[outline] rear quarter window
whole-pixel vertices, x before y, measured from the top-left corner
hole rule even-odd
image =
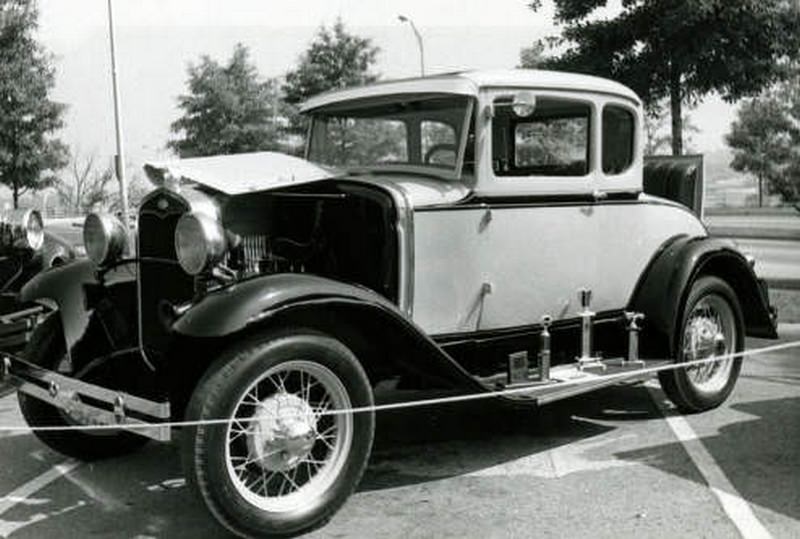
[[[635,128],[635,117],[632,111],[624,107],[616,105],[606,105],[603,110],[602,119],[602,164],[603,172],[608,175],[617,175],[626,171],[632,165],[634,154]]]

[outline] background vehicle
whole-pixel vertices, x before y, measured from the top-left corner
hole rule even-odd
[[[627,88],[603,79],[542,71],[469,72],[387,83],[318,96],[304,106],[312,121],[306,160],[270,153],[201,158],[145,166],[157,188],[139,205],[137,257],[125,258],[125,227],[108,215],[89,215],[83,234],[89,259],[37,276],[23,289],[23,299],[58,306],[33,335],[25,356],[4,363],[20,390],[21,410],[31,425],[80,425],[81,430],[36,433],[49,446],[83,459],[134,450],[142,441],[126,430],[157,439],[170,439],[169,419],[193,421],[180,435],[187,477],[221,525],[242,536],[294,535],[325,523],[356,487],[369,457],[374,431],[373,386],[389,378],[480,393],[511,387],[525,391],[503,397],[522,405],[544,404],[616,382],[608,374],[625,373],[635,378],[642,367],[720,356],[743,348],[745,335],[775,338],[775,318],[751,266],[729,243],[709,238],[701,222],[686,206],[642,193],[643,168],[640,100]],[[682,411],[697,412],[720,405],[734,388],[741,361],[730,358],[661,375],[664,390]],[[102,437],[88,427],[99,423],[121,428]]]
[[[0,350],[17,350],[26,343],[33,326],[31,317],[31,313],[42,311],[37,304],[20,304],[18,296],[21,289],[32,277],[45,269],[59,266],[72,260],[76,257],[75,245],[53,231],[44,227],[40,214],[34,210],[17,210],[8,212],[0,217]]]

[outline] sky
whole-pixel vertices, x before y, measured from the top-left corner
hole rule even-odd
[[[530,11],[525,0],[405,0],[401,1],[311,0],[284,1],[264,0],[113,0],[126,161],[136,169],[146,160],[170,159],[166,146],[170,123],[181,115],[175,100],[185,90],[186,66],[206,54],[224,63],[238,41],[248,46],[262,77],[282,76],[295,65],[321,25],[331,25],[339,16],[351,32],[370,38],[380,49],[375,70],[385,79],[418,75],[419,61],[417,45],[410,27],[397,19],[399,13],[412,18],[424,38],[426,74],[466,69],[511,68],[518,64],[520,49],[543,36],[556,34],[549,1],[541,12]],[[56,83],[53,98],[69,105],[61,138],[78,154],[110,159],[115,152],[112,92],[111,88],[107,0],[40,0],[40,40],[55,57]],[[702,132],[693,136],[694,149],[705,152],[723,148],[723,137],[733,118],[733,108],[712,95],[690,115]]]

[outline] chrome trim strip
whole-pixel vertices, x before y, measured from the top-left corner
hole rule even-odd
[[[381,185],[390,195],[394,201],[397,213],[397,226],[399,258],[398,273],[398,307],[410,320],[413,315],[414,269],[415,265],[414,248],[414,209],[410,201],[409,195],[400,184],[390,185]]]
[[[455,171],[455,178],[462,181],[463,164],[464,165],[469,134],[473,111],[475,110],[476,99],[469,99],[466,109],[464,119],[462,126],[461,140],[459,142],[459,147]]]

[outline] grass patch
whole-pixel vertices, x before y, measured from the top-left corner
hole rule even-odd
[[[771,305],[777,308],[779,322],[787,322],[796,323],[800,322],[800,290],[769,289],[769,293]]]

